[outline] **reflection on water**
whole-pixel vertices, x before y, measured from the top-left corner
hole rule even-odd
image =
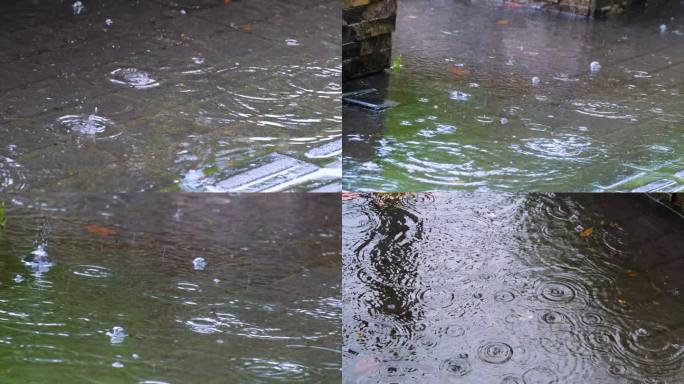
[[[674,167],[659,176],[666,179],[684,168],[684,127],[682,90],[684,69],[683,5],[678,1],[626,14],[615,20],[591,21],[447,0],[417,0],[400,2],[393,52],[402,55],[403,68],[345,84],[345,92],[375,87],[377,95],[400,104],[378,114],[352,105],[344,107],[345,137],[345,190],[419,191],[452,189],[528,191],[584,191],[600,189],[641,171],[654,172],[664,166]],[[666,22],[669,33],[660,33],[658,26]],[[684,188],[684,180],[679,177],[678,188]],[[653,145],[666,151],[652,151]]]
[[[0,99],[0,191],[44,190],[49,191],[236,191],[218,184],[258,167],[271,156],[278,155],[306,164],[308,173],[272,182],[281,190],[308,191],[321,187],[340,190],[341,160],[339,152],[326,159],[308,158],[307,152],[341,141],[341,67],[339,53],[339,2],[330,0],[307,4],[296,1],[224,2],[219,1],[181,2],[165,0],[131,3],[109,0],[86,5],[76,13],[68,2],[35,3],[25,2],[0,4]],[[257,175],[262,179],[274,176],[268,173]],[[200,180],[193,180],[195,174],[204,175]]]
[[[421,383],[454,382],[483,383],[676,382],[684,381],[684,305],[680,296],[684,231],[683,218],[643,195],[522,195],[481,193],[477,194],[421,194],[398,205],[380,208],[366,197],[345,202],[343,218],[344,343],[343,370],[346,383]]]
[[[206,196],[167,194],[161,195],[37,195],[0,197],[8,206],[6,230],[0,230],[0,373],[3,383],[49,382],[168,383],[211,382],[340,382],[340,202],[335,195],[226,195]]]

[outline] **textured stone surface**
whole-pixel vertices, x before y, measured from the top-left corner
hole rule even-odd
[[[392,33],[395,29],[397,4],[397,0],[343,0],[343,26],[342,30],[343,48],[343,80],[354,78],[380,71],[390,66],[391,54]]]

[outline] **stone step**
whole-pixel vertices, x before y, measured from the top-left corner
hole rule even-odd
[[[660,165],[649,169],[636,167],[632,167],[637,172],[608,186],[596,186],[600,191],[645,192],[679,192],[684,191],[684,170],[681,169],[682,165],[680,160],[673,162]]]
[[[306,177],[317,172],[320,168],[313,164],[288,156],[277,153],[272,153],[256,161],[262,164],[218,182],[214,186],[206,188],[210,191],[217,192],[267,192],[285,190],[290,187],[302,183]]]
[[[308,158],[315,159],[325,158],[332,157],[342,154],[342,138],[313,148],[306,152],[305,156]]]

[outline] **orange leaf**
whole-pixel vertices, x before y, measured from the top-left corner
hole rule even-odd
[[[470,72],[468,69],[461,67],[454,66],[449,68],[449,72],[455,75],[460,76],[465,76],[469,74]]]
[[[582,238],[586,238],[592,235],[594,230],[594,227],[588,227],[580,232],[579,235]]]
[[[633,271],[629,271],[627,275],[630,277],[635,277],[639,274],[637,272]]]
[[[252,24],[247,24],[242,27],[242,30],[247,33],[252,33],[253,29],[253,28]]]
[[[498,25],[505,26],[503,25],[508,25],[509,23],[509,21],[505,19],[499,19],[501,20],[497,20],[496,23]]]
[[[360,194],[352,192],[342,192],[342,200],[350,200],[355,199],[360,197]]]
[[[119,233],[117,229],[96,224],[92,224],[85,227],[86,231],[95,234],[99,236],[106,237],[111,235],[115,235]]]

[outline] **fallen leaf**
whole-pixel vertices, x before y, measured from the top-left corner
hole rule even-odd
[[[618,298],[617,300],[620,305],[626,305],[626,300],[625,300],[622,298]]]
[[[635,277],[639,274],[638,273],[634,271],[630,271],[626,274],[630,277]]]
[[[360,197],[360,194],[352,192],[342,192],[342,200],[350,200],[355,199]]]
[[[231,4],[232,0],[224,0],[224,5],[228,5]]]
[[[580,232],[579,235],[582,238],[586,238],[592,235],[594,230],[594,227],[588,227]]]
[[[253,29],[253,28],[252,24],[247,24],[242,27],[242,30],[247,33],[252,33]]]
[[[99,236],[106,237],[111,235],[115,235],[119,233],[117,229],[96,224],[92,224],[85,227],[86,231],[95,234]]]
[[[467,69],[463,67],[454,66],[449,68],[449,72],[455,75],[460,76],[465,76],[470,74],[470,71]]]
[[[499,19],[501,20],[497,20],[496,23],[498,25],[508,25],[509,23],[509,21],[505,19]]]

